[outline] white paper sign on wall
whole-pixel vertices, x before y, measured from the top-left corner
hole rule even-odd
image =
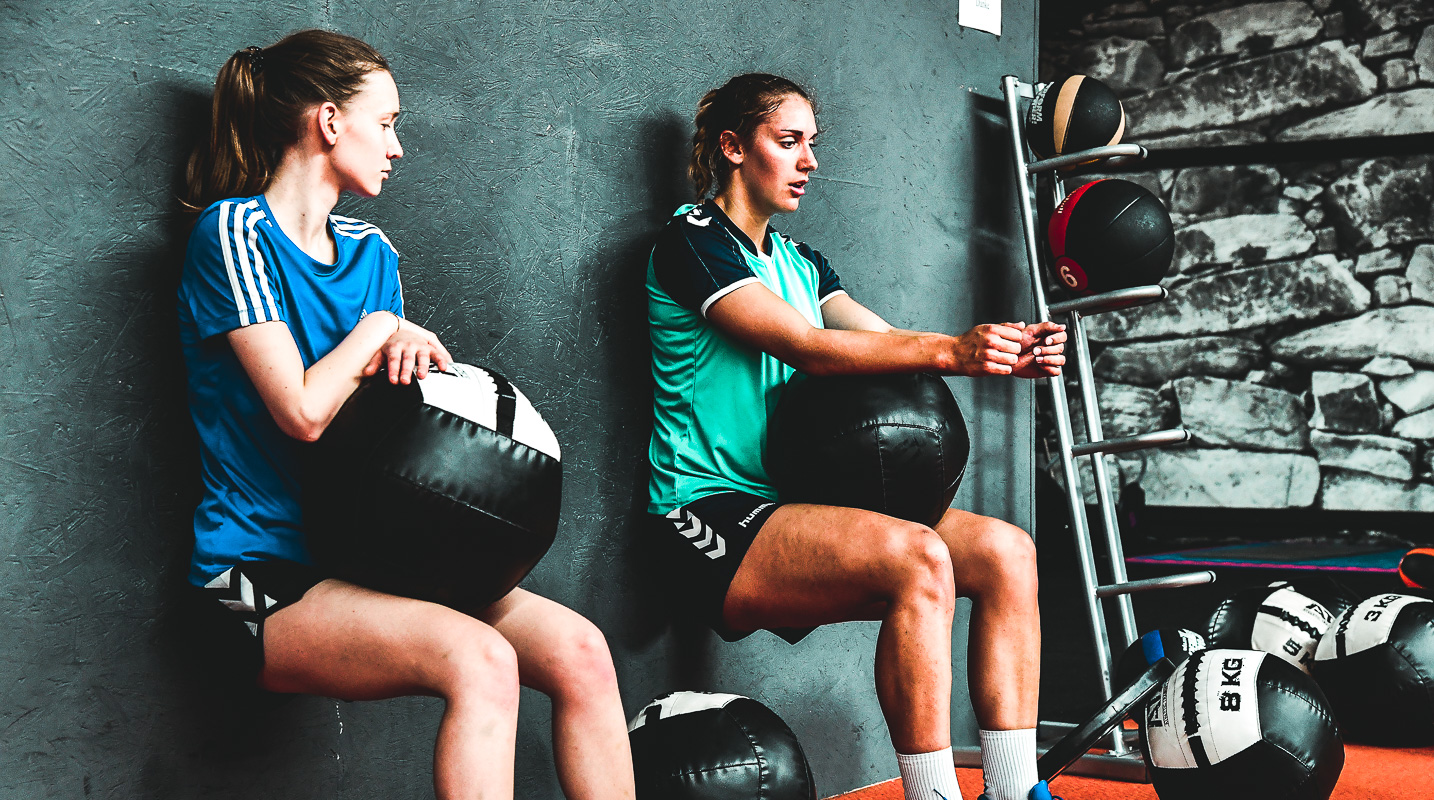
[[[989,32],[998,36],[1001,34],[1001,0],[960,0],[958,10],[958,21],[961,26]]]

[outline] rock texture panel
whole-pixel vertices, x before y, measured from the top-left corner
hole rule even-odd
[[[1434,406],[1434,372],[1422,370],[1405,376],[1391,378],[1380,383],[1379,387],[1381,394],[1406,415],[1418,413]]]
[[[1170,195],[1169,211],[1174,215],[1196,217],[1213,215],[1226,216],[1237,214],[1268,214],[1277,211],[1282,177],[1278,171],[1271,167],[1257,165],[1253,166],[1224,166],[1184,169],[1176,177]]]
[[[1425,244],[1416,247],[1410,259],[1406,275],[1412,298],[1427,303],[1434,303],[1434,246]]]
[[[1413,463],[1417,448],[1414,443],[1398,438],[1374,435],[1339,435],[1317,430],[1310,434],[1310,442],[1317,454],[1321,468],[1334,468],[1370,474],[1398,481],[1408,481],[1414,477]]]
[[[1355,240],[1374,248],[1424,239],[1431,235],[1431,198],[1434,194],[1434,175],[1430,171],[1431,157],[1424,156],[1415,158],[1383,158],[1362,163],[1331,184],[1329,188],[1336,217]]]
[[[1281,132],[1276,138],[1281,141],[1325,140],[1356,137],[1405,135],[1434,132],[1434,88],[1418,88],[1394,94],[1385,94],[1371,99],[1360,105],[1323,115]]]
[[[1299,396],[1282,390],[1248,383],[1212,378],[1187,377],[1174,381],[1174,390],[1179,409],[1180,423],[1199,443],[1222,447],[1236,447],[1249,450],[1302,452],[1309,447],[1309,420]]]
[[[1169,44],[1174,64],[1183,66],[1214,57],[1230,55],[1261,55],[1277,49],[1305,43],[1314,40],[1324,27],[1306,2],[1278,2],[1247,5],[1218,11],[1198,17],[1177,27],[1171,35]]]
[[[1380,407],[1373,383],[1369,377],[1361,374],[1334,372],[1314,372],[1311,377],[1312,388],[1315,404],[1315,411],[1312,421],[1314,427],[1322,430],[1351,433],[1378,432],[1382,420]]]
[[[1176,253],[1173,264],[1177,271],[1188,272],[1204,267],[1232,264],[1242,266],[1288,259],[1305,254],[1315,245],[1316,237],[1299,217],[1286,214],[1243,214],[1199,222],[1176,231]]]
[[[1308,363],[1337,363],[1364,362],[1379,356],[1396,357],[1427,366],[1434,366],[1434,318],[1434,307],[1416,306],[1403,307],[1372,311],[1356,318],[1316,327],[1271,344],[1271,353],[1278,358]]]
[[[1319,464],[1313,457],[1293,454],[1257,453],[1223,449],[1219,450],[1154,450],[1143,454],[1145,470],[1140,482],[1148,503],[1152,505],[1235,508],[1295,508],[1311,506],[1315,501],[1320,485]]]
[[[1364,473],[1329,470],[1324,479],[1321,496],[1321,507],[1331,510],[1354,511],[1383,511],[1434,512],[1434,485],[1390,480]]]
[[[1186,131],[1227,126],[1271,117],[1296,110],[1319,108],[1329,104],[1358,102],[1369,98],[1378,86],[1378,80],[1341,41],[1331,41],[1307,49],[1284,51],[1200,73],[1181,83],[1161,87],[1125,102],[1131,124],[1130,139],[1168,131]]]
[[[1120,341],[1177,335],[1196,336],[1251,329],[1271,324],[1356,314],[1370,307],[1371,294],[1333,255],[1319,255],[1303,261],[1243,269],[1195,279],[1173,288],[1166,302],[1098,315],[1090,320],[1088,335],[1096,341]],[[1427,346],[1434,349],[1433,340]]]
[[[1093,362],[1093,371],[1098,377],[1115,382],[1151,386],[1157,386],[1181,375],[1200,375],[1231,378],[1242,376],[1259,365],[1263,359],[1263,349],[1256,343],[1236,337],[1196,337],[1169,341],[1136,343],[1124,346],[1106,348]]]

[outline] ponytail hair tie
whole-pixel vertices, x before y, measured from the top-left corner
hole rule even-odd
[[[258,74],[263,69],[263,49],[257,46],[250,46],[241,51],[246,55],[251,66],[251,70],[254,74]]]

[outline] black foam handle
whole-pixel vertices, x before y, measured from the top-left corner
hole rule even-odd
[[[1138,706],[1154,695],[1176,668],[1169,658],[1160,658],[1137,680],[1105,704],[1087,721],[1064,737],[1038,759],[1037,770],[1039,779],[1049,781],[1063,772],[1091,749],[1099,739],[1113,730]]]

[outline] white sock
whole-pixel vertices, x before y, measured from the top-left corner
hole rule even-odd
[[[1031,789],[1039,780],[1036,765],[1036,728],[1028,729],[995,731],[979,730],[985,791],[991,800],[1026,800]]]
[[[961,794],[957,782],[952,749],[949,747],[939,751],[919,754],[896,754],[906,800],[961,800]]]

